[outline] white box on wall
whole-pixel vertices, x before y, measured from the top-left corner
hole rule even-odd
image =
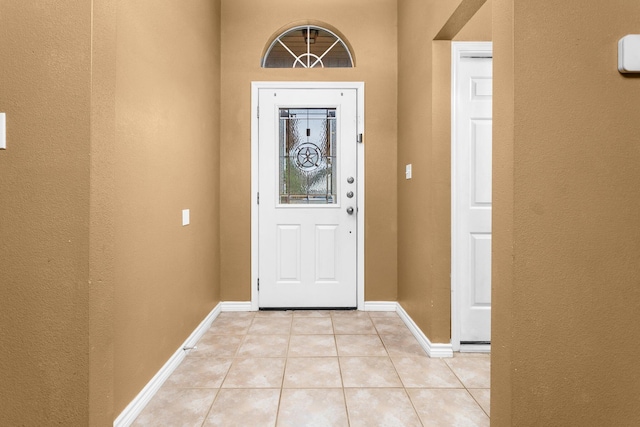
[[[640,73],[640,34],[633,35],[628,35],[622,38],[618,43],[618,69],[620,73]]]
[[[0,113],[0,149],[4,150],[5,148],[6,150],[6,113]]]

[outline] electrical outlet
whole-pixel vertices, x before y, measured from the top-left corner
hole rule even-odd
[[[411,179],[412,177],[412,164],[407,164],[405,170],[405,176],[407,180]]]

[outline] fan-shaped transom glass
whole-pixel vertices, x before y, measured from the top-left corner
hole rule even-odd
[[[292,28],[286,31],[275,39],[263,57],[262,68],[348,68],[353,67],[352,56],[347,46],[342,39],[330,30],[315,26],[306,25]]]

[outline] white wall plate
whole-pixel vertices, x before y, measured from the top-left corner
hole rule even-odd
[[[633,35],[628,35],[619,40],[618,45],[618,68],[621,73],[640,73],[640,34]]]

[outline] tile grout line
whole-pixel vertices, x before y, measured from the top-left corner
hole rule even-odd
[[[204,417],[202,422],[201,427],[204,427],[210,414],[213,407],[220,394],[222,383],[220,384],[220,388],[218,388],[215,396]]]
[[[287,346],[287,350],[285,354],[285,359],[283,369],[282,378],[280,386],[280,390],[277,408],[276,409],[276,415],[274,423],[274,427],[278,426],[278,421],[280,414],[280,410],[283,396],[284,386],[286,371],[289,361],[289,353],[291,340],[291,336],[293,328],[293,311],[291,314],[291,321],[289,325],[288,341]]]
[[[458,376],[451,366],[445,361],[445,364],[461,384],[463,388],[478,406],[486,416],[490,419],[490,416],[485,410],[475,397],[469,390],[469,389],[462,379]]]
[[[418,412],[412,399],[407,390],[407,388],[399,373],[397,368],[389,352],[380,335],[380,332],[373,321],[372,322],[377,332],[378,339],[382,342],[390,362],[399,380],[402,385],[402,389],[404,392],[413,410],[420,425],[424,427],[424,424]]]
[[[248,334],[244,334],[242,340],[238,343],[238,347],[236,349],[234,353],[231,357],[231,362],[224,376],[221,381],[214,398],[206,413],[202,423],[200,427],[204,427],[216,401],[219,399],[222,388],[223,385],[239,352],[239,351]],[[250,326],[253,322],[253,318],[247,329],[247,333]],[[215,321],[212,322],[212,326]]]
[[[334,330],[333,339],[336,351],[336,357],[338,362],[338,366],[339,370],[342,389],[342,393],[344,402],[344,407],[346,415],[347,421],[347,425],[351,427],[351,419],[348,406],[344,381],[342,369],[336,336],[335,331],[335,327]],[[333,315],[332,318],[331,316],[333,328]]]
[[[467,391],[470,395],[472,398],[480,408],[487,416],[490,420],[490,414],[488,414],[484,408],[472,393],[467,389]]]

